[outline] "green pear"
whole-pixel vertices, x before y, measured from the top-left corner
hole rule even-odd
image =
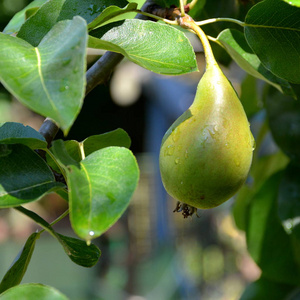
[[[251,165],[254,146],[254,141],[245,112],[234,89],[217,64],[214,62],[208,66],[198,85],[197,90],[193,104],[174,122],[165,134],[161,146],[159,162],[162,181],[167,192],[174,198],[182,203],[175,210],[189,206],[188,215],[192,214],[197,208],[206,209],[215,207],[232,197],[245,182]]]

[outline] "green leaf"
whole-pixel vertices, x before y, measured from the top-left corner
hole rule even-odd
[[[85,22],[81,17],[76,17],[71,21],[63,21],[56,24],[52,29],[44,38],[36,49],[21,39],[0,33],[0,79],[5,87],[21,102],[34,111],[40,114],[51,118],[56,121],[66,134],[76,118],[81,108],[85,90],[86,52],[86,41],[87,35]]]
[[[36,48],[42,40],[57,22],[58,17],[63,4],[64,4],[65,0],[50,0],[40,7],[36,14],[30,18],[23,24],[16,36],[26,41]]]
[[[11,288],[0,295],[0,299],[3,300],[14,300],[18,299],[27,300],[39,299],[40,300],[68,300],[68,298],[64,295],[52,287],[47,286],[39,284],[29,283],[31,284],[25,284],[21,285]]]
[[[289,161],[289,159],[280,151],[270,155],[260,157],[252,164],[250,172],[251,184],[242,186],[235,199],[234,205],[232,211],[236,225],[240,230],[246,230],[247,219],[248,217],[249,205],[254,195],[259,191],[266,180],[273,174],[285,168]]]
[[[278,172],[270,177],[263,185],[259,191],[255,194],[251,202],[248,212],[248,219],[246,231],[246,235],[248,250],[253,259],[262,270],[265,278],[283,283],[292,284],[298,284],[300,279],[300,273],[297,267],[290,236],[284,230],[278,217],[277,210],[277,204],[278,186],[282,176],[282,172]]]
[[[241,87],[241,93],[240,100],[243,106],[248,119],[250,118],[262,109],[262,103],[261,99],[259,99],[257,88],[257,79],[250,75],[247,75],[242,82]]]
[[[295,95],[288,81],[282,79],[276,76],[263,66],[260,60],[256,54],[252,51],[247,42],[245,38],[243,33],[237,30],[233,29],[226,29],[218,35],[217,39],[223,46],[235,62],[244,70],[251,75],[268,83],[274,86],[280,91],[285,93],[289,95]]]
[[[265,67],[277,76],[293,83],[300,83],[300,57],[299,53],[300,45],[300,8],[292,6],[281,0],[266,0],[257,4],[249,10],[245,20],[246,25],[244,30],[246,39],[249,45],[259,58]]]
[[[126,20],[123,22],[113,23],[115,27],[111,28],[111,24],[104,26],[90,32],[89,43],[89,47],[107,50],[120,53],[133,62],[151,71],[162,74],[169,75],[177,75],[197,71],[197,65],[194,51],[189,41],[183,32],[168,25],[135,19],[133,20]]]
[[[111,146],[115,146],[129,148],[131,144],[131,140],[127,133],[122,129],[116,129],[116,130],[105,133],[104,134],[94,135],[87,138],[82,142],[84,147],[85,155],[87,156],[94,152],[103,148]]]
[[[23,207],[19,206],[19,207],[14,208],[24,214],[33,220],[43,228],[55,238],[62,246],[65,252],[72,261],[77,264],[84,267],[91,267],[96,264],[99,258],[101,253],[97,246],[93,245],[87,245],[84,241],[74,238],[65,236],[58,233],[53,229],[51,225],[38,215],[34,212],[27,209]]]
[[[34,0],[29,4],[22,10],[17,13],[10,21],[5,28],[4,27],[3,33],[8,34],[14,34],[18,32],[20,28],[26,20],[27,18],[27,11],[31,9],[37,8],[44,4],[47,0]]]
[[[294,286],[283,284],[279,284],[278,282],[272,281],[269,280],[263,277],[260,278],[260,279],[254,282],[247,286],[240,299],[241,300],[262,300],[266,299],[279,300],[287,299],[285,297],[292,291],[293,287]]]
[[[283,0],[286,2],[291,5],[297,6],[300,7],[300,0]]]
[[[60,14],[58,20],[71,19],[76,15],[80,16],[85,19],[87,23],[90,23],[97,17],[106,9],[110,6],[125,7],[129,3],[125,0],[91,0],[87,1],[77,0],[66,0],[63,6]]]
[[[300,168],[295,162],[291,162],[285,170],[279,186],[278,203],[278,214],[282,223],[283,227],[285,228],[286,232],[292,234],[295,227],[300,224],[300,178],[299,176],[300,172]],[[300,234],[299,236],[299,242],[300,240]]]
[[[125,13],[133,11],[137,9],[137,3],[130,3],[124,8],[123,9],[117,6],[110,6],[104,10],[101,14],[90,23],[88,25],[88,29],[90,30],[100,26],[114,18]]]
[[[86,157],[91,153],[106,147],[112,146],[116,146],[129,148],[131,143],[130,137],[128,135],[123,129],[117,129],[103,134],[95,135],[89,137],[81,142],[73,140],[64,141],[60,140],[55,140],[52,144],[51,150],[57,159],[60,163],[63,168],[69,165],[75,165],[79,167],[80,166],[76,163],[82,161],[82,154],[80,148],[82,144],[83,146],[84,153]],[[55,171],[60,172],[55,163],[48,155],[47,157],[47,161],[49,164]]]
[[[4,292],[6,290],[14,286],[18,285],[21,281],[22,280],[32,256],[32,254],[34,250],[35,244],[40,235],[39,233],[34,233],[30,235],[30,236],[27,240],[23,248],[15,259],[13,263],[9,269],[4,276],[0,284],[0,294]]]
[[[16,206],[37,200],[46,194],[64,187],[64,185],[55,181],[53,174],[48,166],[42,158],[36,153],[26,146],[21,144],[14,145],[0,145],[0,207],[3,208]]]
[[[69,190],[70,216],[71,223],[74,230],[78,236],[88,241],[101,235],[117,221],[123,213],[127,207],[138,182],[139,172],[136,160],[130,150],[122,147],[107,147],[94,152],[85,158],[80,164],[80,169],[70,165],[67,178]]]
[[[269,126],[273,137],[276,143],[281,149],[285,153],[292,159],[300,159],[300,101],[287,96],[280,93],[276,90],[270,87],[269,91],[266,95],[265,105],[268,119]]]
[[[36,13],[33,17],[27,20],[21,28],[17,36],[25,40],[34,46],[37,46],[44,37],[51,29],[56,23],[62,20],[72,19],[76,16],[79,16],[86,20],[88,24],[103,11],[107,6],[107,1],[103,0],[91,0],[87,1],[77,0],[50,0],[45,3]],[[124,0],[110,0],[109,5],[114,5],[122,7],[126,6],[128,2]]]
[[[62,235],[57,233],[57,234],[67,247],[66,246],[65,250],[68,250],[68,255],[72,261],[78,265],[85,267],[91,267],[95,265],[98,261],[101,254],[101,252],[97,246],[93,244],[88,245],[85,241],[77,239],[78,238],[69,237]]]
[[[44,137],[38,132],[31,127],[22,125],[21,123],[9,122],[5,122],[7,123],[0,124],[0,143],[3,144],[17,144],[17,143],[25,145],[32,149],[40,149],[47,148],[47,143]]]

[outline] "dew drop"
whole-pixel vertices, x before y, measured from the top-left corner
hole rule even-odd
[[[167,147],[164,152],[164,155],[167,156],[172,156],[175,150],[175,149],[174,145],[171,145],[167,146]]]
[[[172,138],[174,142],[178,141],[178,140],[180,136],[180,129],[177,127],[176,127],[172,134]]]
[[[89,234],[90,236],[94,236],[95,234],[95,232],[94,231],[90,231]]]
[[[180,162],[180,158],[176,158],[175,160],[175,164],[179,164]]]

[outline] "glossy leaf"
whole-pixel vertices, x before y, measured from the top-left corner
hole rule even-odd
[[[136,160],[130,150],[122,147],[108,147],[94,152],[85,158],[80,164],[80,169],[74,166],[70,166],[67,177],[69,190],[70,216],[72,227],[78,236],[88,241],[101,235],[117,221],[126,209],[129,203],[138,181],[139,172]]]
[[[133,62],[151,71],[162,74],[171,75],[177,75],[197,71],[197,66],[194,51],[189,41],[183,32],[168,25],[135,19],[133,20],[127,20],[118,23],[117,27],[115,22],[112,29],[111,24],[104,26],[90,32],[89,43],[89,47],[94,48],[108,50],[120,53]]]
[[[122,129],[116,129],[116,130],[108,132],[103,134],[95,135],[90,136],[87,138],[82,142],[84,147],[85,155],[87,156],[96,151],[103,148],[111,146],[115,146],[129,148],[131,144],[131,140],[128,134]]]
[[[16,14],[15,15],[10,21],[5,28],[4,27],[3,33],[9,34],[13,34],[18,32],[20,28],[26,20],[27,18],[27,11],[33,8],[37,8],[44,4],[47,0],[35,0],[30,3],[23,9]]]
[[[101,254],[101,252],[97,246],[93,244],[88,245],[85,241],[77,239],[78,238],[69,237],[59,234],[57,234],[67,247],[66,246],[65,250],[68,250],[68,255],[72,261],[78,265],[85,267],[91,267],[95,265],[98,261]]]
[[[295,227],[300,225],[300,176],[299,178],[300,171],[300,167],[292,161],[286,169],[284,173],[279,186],[278,203],[278,214],[282,222],[283,226],[287,232],[292,234]],[[300,234],[298,237],[300,243]],[[298,233],[297,231],[294,233]]]
[[[25,40],[34,46],[37,46],[44,37],[51,29],[56,23],[62,20],[71,19],[76,16],[79,16],[85,19],[87,23],[91,22],[94,18],[98,16],[107,6],[107,1],[103,0],[91,0],[87,1],[77,0],[50,0],[45,3],[37,12],[34,16],[26,21],[19,31],[18,36],[19,37]],[[115,5],[123,7],[128,3],[124,0],[111,0],[109,5]]]
[[[293,286],[286,284],[280,284],[277,282],[268,280],[268,279],[261,277],[260,279],[254,282],[247,286],[240,299],[241,300],[255,300],[253,299],[261,300],[265,299],[280,300],[286,299],[285,297],[289,295],[293,288]]]
[[[31,45],[21,39],[0,33],[0,79],[5,87],[21,102],[34,111],[40,114],[51,118],[58,123],[66,134],[69,130],[81,108],[85,90],[85,74],[86,64],[85,60],[86,50],[86,41],[87,35],[85,22],[81,17],[76,17],[71,21],[63,21],[55,25],[51,31],[47,34],[37,48],[32,47]]]
[[[290,236],[284,230],[278,217],[276,204],[277,202],[278,186],[282,176],[282,171],[273,175],[266,181],[258,192],[254,196],[251,202],[248,213],[248,219],[246,231],[246,235],[248,250],[253,259],[262,270],[264,277],[270,280],[290,284],[295,284],[299,283],[300,277],[300,271],[296,264],[296,261],[292,243]]]
[[[94,29],[101,26],[108,21],[109,21],[114,18],[125,13],[133,11],[138,8],[136,3],[130,3],[124,8],[123,9],[117,6],[110,6],[104,10],[101,14],[90,23],[88,24],[88,28],[89,30]]]
[[[0,299],[3,300],[17,300],[15,299],[30,300],[36,299],[43,300],[68,300],[68,298],[57,290],[55,288],[39,284],[31,283],[29,284],[25,284],[21,285],[11,288],[0,295]]]
[[[27,209],[21,206],[14,208],[24,214],[33,220],[54,237],[62,246],[65,252],[73,262],[81,266],[86,267],[91,267],[96,264],[99,258],[101,253],[97,246],[93,245],[87,245],[84,241],[74,238],[65,236],[60,234],[56,232],[50,224],[34,212]]]
[[[69,165],[75,165],[78,167],[80,166],[76,164],[82,160],[81,145],[84,151],[84,155],[87,156],[93,152],[109,146],[116,146],[129,148],[131,143],[130,137],[128,135],[123,129],[117,129],[103,134],[95,135],[89,137],[81,142],[73,140],[64,141],[60,140],[55,140],[52,144],[51,150],[63,168]],[[51,157],[47,155],[47,161],[51,168],[60,173],[60,171],[56,164]]]
[[[30,235],[30,236],[27,240],[23,248],[18,255],[9,269],[4,276],[0,284],[0,294],[4,292],[6,290],[12,287],[17,285],[21,282],[26,271],[29,263],[31,259],[32,254],[34,250],[36,241],[39,238],[40,234],[38,233],[34,233]]]
[[[91,0],[87,1],[77,0],[66,0],[63,6],[58,20],[71,19],[76,15],[80,16],[85,19],[87,23],[90,23],[110,6],[116,6],[122,8],[129,4],[126,0]]]
[[[244,30],[246,39],[249,45],[259,58],[265,67],[277,76],[293,83],[300,84],[300,57],[299,53],[300,45],[300,7],[292,6],[281,0],[265,0],[257,4],[249,10],[245,20],[246,25]]]
[[[33,201],[37,200],[46,194],[64,187],[64,185],[55,181],[53,174],[48,166],[40,156],[25,145],[17,144],[15,145],[0,145],[0,206],[1,208],[21,205]]]
[[[0,124],[0,144],[17,144],[17,143],[25,145],[32,149],[38,149],[47,148],[47,143],[44,137],[38,132],[31,127],[22,125],[21,123],[9,122],[5,122],[7,123]]]
[[[286,2],[291,5],[297,6],[300,7],[300,0],[283,0]]]
[[[282,92],[290,95],[294,95],[292,88],[289,83],[289,82],[280,78],[275,76],[274,74],[264,67],[260,60],[257,56],[251,49],[248,44],[245,38],[243,33],[237,30],[233,29],[226,29],[218,35],[217,39],[224,47],[235,62],[244,70],[251,75],[259,79],[263,80],[272,85]]]

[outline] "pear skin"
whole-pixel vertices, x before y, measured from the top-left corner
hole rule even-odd
[[[245,182],[251,165],[254,145],[254,141],[245,112],[235,91],[231,84],[217,65],[213,64],[209,66],[199,82],[193,104],[173,123],[166,133],[162,141],[159,160],[162,182],[167,192],[174,198],[195,208],[206,209],[218,206],[233,196]]]

